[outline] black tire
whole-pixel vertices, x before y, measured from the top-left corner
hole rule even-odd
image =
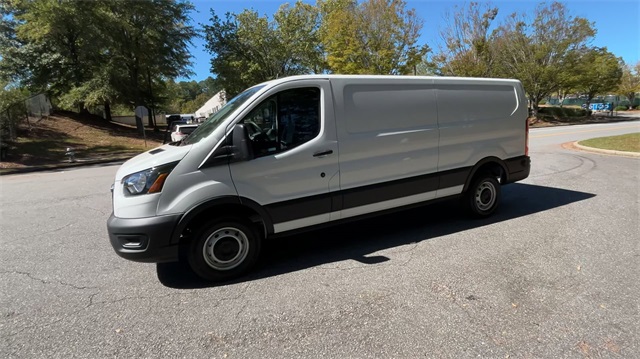
[[[256,228],[246,221],[230,218],[210,222],[198,230],[190,244],[188,255],[188,262],[196,274],[207,281],[226,281],[240,276],[248,272],[258,259],[261,245],[261,237]]]
[[[501,188],[495,176],[489,173],[481,173],[474,178],[463,198],[463,202],[468,211],[473,217],[480,218],[484,218],[489,216],[495,212],[500,202],[501,194]]]

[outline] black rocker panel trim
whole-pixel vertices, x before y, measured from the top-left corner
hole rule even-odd
[[[280,223],[341,210],[348,209],[437,190],[438,189],[464,185],[472,167],[463,168],[387,182],[350,189],[270,204],[265,207],[274,223]]]
[[[278,223],[329,213],[332,209],[332,198],[333,194],[329,193],[306,197],[270,204],[265,206],[274,223]]]

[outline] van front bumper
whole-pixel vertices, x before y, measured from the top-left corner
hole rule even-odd
[[[118,255],[129,260],[141,262],[166,262],[177,261],[179,257],[179,247],[177,243],[171,243],[173,232],[181,216],[181,214],[143,218],[120,218],[116,217],[112,214],[107,222],[107,227],[111,244]]]

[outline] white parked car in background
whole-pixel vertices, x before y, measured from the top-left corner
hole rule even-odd
[[[182,124],[175,124],[171,132],[171,141],[174,142],[182,140],[184,138],[194,131],[198,126],[198,124],[186,124],[180,123]]]

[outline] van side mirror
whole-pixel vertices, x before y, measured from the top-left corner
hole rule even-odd
[[[243,124],[237,124],[229,135],[226,136],[225,143],[218,147],[208,159],[204,165],[204,167],[211,167],[232,162],[247,161],[253,159],[253,152],[246,128]]]
[[[245,161],[253,159],[253,153],[252,148],[248,134],[244,124],[236,124],[232,132],[231,136],[232,142],[232,161]]]

